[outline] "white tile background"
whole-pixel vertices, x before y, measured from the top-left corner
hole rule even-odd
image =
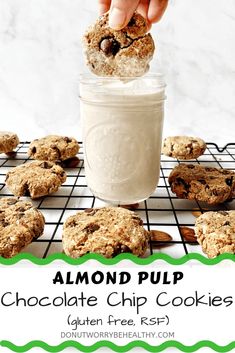
[[[97,17],[96,0],[0,0],[0,129],[15,130],[19,133],[21,140],[31,139],[49,133],[71,134],[81,139],[78,94],[78,78],[80,72],[86,71],[83,61],[81,45],[81,37],[87,26]],[[234,132],[235,122],[235,0],[170,0],[168,9],[162,21],[153,27],[152,33],[156,42],[157,50],[152,65],[152,71],[160,71],[165,74],[168,85],[164,134],[184,134],[199,135],[208,141],[216,141],[221,145],[235,140]]]

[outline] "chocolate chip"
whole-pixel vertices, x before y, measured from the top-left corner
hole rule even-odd
[[[206,185],[207,184],[205,180],[203,179],[198,179],[198,183],[199,182],[204,185]]]
[[[94,233],[96,231],[101,227],[99,225],[94,223],[91,223],[87,225],[84,229],[88,234]]]
[[[72,141],[70,138],[66,137],[63,138],[66,143],[71,143]]]
[[[221,170],[222,174],[227,175],[232,173],[228,170],[224,169],[225,170]]]
[[[132,252],[130,248],[127,246],[123,244],[118,244],[115,250],[114,251],[112,256],[114,257],[122,253],[130,253]]]
[[[210,172],[214,169],[210,167],[205,167],[205,171]]]
[[[230,222],[228,221],[227,220],[224,224],[224,226],[228,226],[226,225],[230,226]]]
[[[136,203],[134,204],[120,205],[120,207],[131,210],[135,210],[139,208],[139,203]]]
[[[232,186],[233,180],[233,175],[231,178],[227,178],[226,177],[225,182],[228,186]]]
[[[40,166],[42,168],[46,169],[50,169],[52,167],[50,163],[49,165],[49,163],[45,161],[41,163]]]
[[[29,188],[27,184],[24,185],[23,195],[26,196],[30,196],[30,193]]]
[[[7,152],[6,155],[11,158],[15,157],[17,153],[16,151],[10,151],[12,152]]]
[[[8,222],[4,220],[0,220],[0,224],[4,227],[6,227],[10,224]]]
[[[65,160],[61,163],[62,167],[67,168],[73,168],[77,167],[80,161],[78,157],[73,157],[71,158],[70,158],[66,160]]]
[[[13,199],[9,201],[8,200],[7,205],[13,205],[17,203],[17,200],[15,199]]]
[[[186,168],[190,169],[194,169],[195,167],[195,165],[190,164],[186,166],[188,167]]]
[[[189,186],[182,178],[178,177],[177,176],[176,181],[177,183],[181,185],[183,185],[183,186],[187,191],[189,188]]]
[[[217,213],[218,213],[225,216],[230,214],[226,211],[217,211]]]
[[[107,56],[115,56],[118,52],[120,48],[120,45],[118,41],[117,42],[114,38],[108,37],[110,38],[104,38],[100,43],[100,48],[104,53]]]
[[[73,221],[70,221],[68,225],[71,227],[76,227],[77,225],[76,221],[75,220],[71,220]]]
[[[24,213],[25,212],[25,208],[23,207],[21,207],[16,210],[22,213],[23,212]]]
[[[51,147],[57,154],[57,158],[60,159],[61,155],[61,151],[59,149],[56,145],[52,145]]]
[[[131,27],[136,25],[136,22],[134,18],[132,17],[128,24],[128,27]]]
[[[65,171],[62,171],[60,174],[61,177],[64,177],[66,175]],[[58,174],[55,172],[55,173],[53,172],[54,174]]]
[[[31,151],[34,155],[36,152],[36,147],[33,147],[31,150]]]
[[[133,219],[135,222],[136,220],[139,225],[143,225],[143,220],[137,215],[133,215],[132,219]]]
[[[91,216],[93,216],[97,211],[98,210],[91,208],[87,208],[89,209],[85,209],[84,212]]]

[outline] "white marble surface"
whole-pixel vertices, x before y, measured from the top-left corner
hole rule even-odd
[[[86,28],[96,17],[96,0],[0,0],[0,130],[14,130],[19,133],[21,140],[27,140],[50,133],[68,134],[81,138],[78,93],[78,78],[80,72],[86,71],[82,58],[81,37]],[[235,15],[235,0],[170,0],[168,10],[160,23],[154,26],[152,31],[157,47],[156,55],[152,63],[152,71],[162,71],[165,75],[168,84],[164,135],[181,134],[199,135],[208,141],[216,141],[221,145],[235,140]]]

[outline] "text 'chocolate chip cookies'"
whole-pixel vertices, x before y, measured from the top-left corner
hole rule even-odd
[[[7,258],[10,258],[18,254],[23,248],[31,243],[33,239],[35,239],[42,235],[44,228],[45,221],[43,216],[41,212],[35,208],[33,206],[31,202],[22,201],[15,198],[2,198],[0,201],[0,256]]]
[[[62,184],[66,181],[66,174],[64,170],[60,166],[55,164],[51,162],[43,161],[35,161],[14,168],[6,174],[6,184],[7,186],[15,196],[30,196],[34,199],[50,194],[57,191]]]
[[[147,34],[147,24],[144,18],[136,12],[127,26],[121,30],[115,30],[109,27],[109,14],[107,13],[98,19],[94,25],[89,28],[83,39],[84,46],[84,50],[88,66],[93,73],[99,76],[131,77],[142,76],[149,70],[149,63],[152,59],[155,47],[151,34]]]
[[[126,209],[115,207],[104,207],[106,208],[94,209],[88,209],[83,212],[79,212],[75,215],[68,218],[64,224],[62,240],[65,254],[73,258],[77,258],[88,253],[96,253],[102,255],[107,258],[111,258],[121,253],[131,253],[137,256],[143,256],[146,252],[149,240],[149,233],[144,229],[142,219],[135,213]]]

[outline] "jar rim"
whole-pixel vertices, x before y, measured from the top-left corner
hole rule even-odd
[[[162,73],[154,72],[150,72],[143,76],[131,77],[130,77],[100,76],[96,76],[91,73],[83,73],[79,74],[79,80],[80,84],[89,85],[89,84],[109,82],[120,82],[118,81],[126,82],[134,80],[140,81],[147,80],[156,80],[158,84],[157,86],[162,88],[166,87],[166,82],[165,84],[164,76]]]

